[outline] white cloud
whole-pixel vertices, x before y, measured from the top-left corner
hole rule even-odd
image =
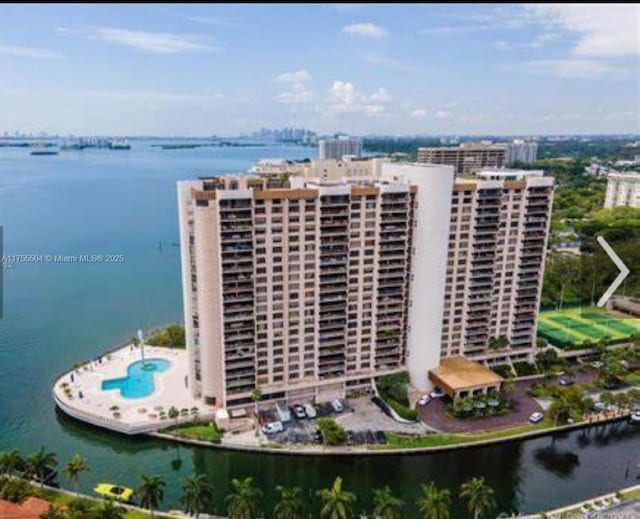
[[[422,118],[427,116],[428,114],[428,110],[424,109],[415,109],[410,112],[410,116],[416,118]]]
[[[38,60],[55,60],[60,59],[64,56],[58,52],[47,49],[10,45],[0,45],[0,54],[2,54],[20,58],[24,58]]]
[[[618,57],[640,55],[640,5],[631,3],[629,4],[543,4],[527,6],[527,11],[541,23],[549,27],[558,27],[578,36],[578,40],[573,49],[573,54],[586,57]]]
[[[543,33],[533,38],[530,42],[519,43],[513,42],[509,42],[502,40],[494,42],[493,46],[498,50],[525,49],[538,49],[543,47],[547,44],[557,39],[557,34],[553,33]]]
[[[383,27],[374,23],[370,22],[364,23],[359,23],[348,25],[343,27],[342,31],[347,34],[364,37],[377,39],[385,36],[388,34],[387,30]]]
[[[284,83],[288,85],[288,89],[276,95],[276,100],[281,103],[288,104],[300,104],[310,102],[313,98],[313,92],[307,88],[307,83],[311,80],[311,76],[306,69],[301,69],[296,71],[283,73],[277,76],[275,80],[280,83]]]
[[[393,101],[393,96],[385,89],[381,87],[370,94],[366,94],[358,91],[352,83],[337,80],[334,81],[330,91],[330,101],[326,111],[330,113],[344,114],[349,113],[354,114],[361,113],[369,115],[379,115],[385,113],[388,105]]]
[[[161,54],[172,54],[195,51],[206,52],[220,51],[217,47],[210,45],[207,39],[201,35],[181,35],[170,33],[163,33],[124,29],[112,27],[94,27],[83,29],[72,29],[64,27],[59,27],[55,30],[60,33],[77,35],[100,40],[113,44],[125,46],[149,52]]]
[[[449,111],[451,110],[447,110],[441,109],[443,110],[438,110],[435,115],[437,119],[449,119],[453,117],[453,112]]]
[[[629,73],[629,68],[625,66],[601,61],[569,58],[569,59],[537,60],[527,62],[523,64],[524,71],[534,73],[549,74],[564,78],[593,79],[619,79],[628,77]]]
[[[286,72],[281,74],[276,77],[276,81],[290,83],[303,83],[311,80],[311,77],[309,73],[306,69],[302,69],[292,72]]]

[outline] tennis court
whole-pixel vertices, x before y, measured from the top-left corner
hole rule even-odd
[[[563,348],[578,347],[587,341],[594,342],[604,341],[611,342],[620,342],[640,333],[640,319],[632,318],[626,318],[619,314],[614,314],[595,307],[565,309],[561,311],[551,311],[541,312],[539,316],[538,335],[554,345]]]

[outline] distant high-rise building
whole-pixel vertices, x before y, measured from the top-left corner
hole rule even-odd
[[[485,168],[503,168],[506,164],[507,147],[503,144],[473,143],[464,143],[454,147],[420,147],[417,154],[418,162],[424,163],[450,165],[454,166],[455,174],[458,175],[473,173]]]
[[[507,156],[506,160],[507,164],[522,163],[533,163],[537,158],[538,143],[534,142],[529,142],[522,139],[514,139],[513,141],[506,144],[507,148]]]
[[[319,140],[319,159],[328,159],[341,160],[345,156],[351,156],[360,157],[362,153],[362,140],[357,137],[352,137],[343,136],[336,138]]]
[[[610,208],[620,206],[640,208],[640,172],[627,172],[625,173],[608,173],[608,181],[605,199],[605,208]]]

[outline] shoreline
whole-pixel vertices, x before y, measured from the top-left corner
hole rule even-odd
[[[225,450],[263,454],[277,454],[306,457],[323,456],[353,457],[366,456],[388,456],[452,451],[460,449],[479,448],[492,445],[532,439],[575,430],[629,420],[629,413],[593,422],[585,421],[566,425],[516,433],[502,437],[463,441],[446,445],[389,448],[381,447],[377,448],[337,447],[310,447],[293,449],[286,447],[277,447],[273,445],[260,445],[256,446],[222,441],[218,443],[182,437],[166,433],[158,432],[145,433],[146,435],[155,438],[194,446]]]

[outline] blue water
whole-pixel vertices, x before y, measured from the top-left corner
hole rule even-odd
[[[169,361],[162,359],[149,359],[144,361],[140,360],[129,365],[127,369],[127,376],[125,377],[106,380],[102,382],[102,390],[106,391],[113,390],[119,390],[122,397],[128,399],[139,399],[152,395],[155,390],[154,378],[154,374],[166,371],[170,365]]]
[[[187,150],[164,150],[150,147],[151,141],[135,140],[130,151],[87,150],[33,158],[23,149],[0,149],[0,225],[4,226],[5,254],[123,254],[123,263],[20,263],[4,272],[4,315],[0,322],[0,450],[17,448],[25,455],[44,445],[64,464],[77,452],[86,458],[92,471],[81,476],[79,489],[88,492],[99,482],[108,481],[136,488],[142,474],[160,475],[167,481],[163,508],[178,508],[181,478],[204,473],[216,492],[215,512],[222,513],[230,479],[251,476],[264,491],[266,504],[272,506],[276,499],[274,485],[300,486],[311,501],[316,489],[330,485],[334,477],[343,476],[345,488],[358,494],[358,512],[371,508],[371,489],[387,485],[408,504],[419,497],[421,483],[431,480],[457,494],[461,482],[472,476],[484,476],[495,489],[500,511],[530,511],[557,506],[636,483],[635,467],[640,463],[640,427],[606,426],[565,436],[434,455],[413,455],[388,458],[294,458],[185,447],[145,437],[130,438],[79,423],[55,411],[50,390],[56,378],[77,362],[88,361],[131,338],[138,328],[148,329],[167,322],[182,320],[179,255],[175,182],[180,179],[247,170],[260,157],[314,157],[315,150],[300,147],[202,148]],[[469,517],[459,500],[454,500],[453,519]]]

